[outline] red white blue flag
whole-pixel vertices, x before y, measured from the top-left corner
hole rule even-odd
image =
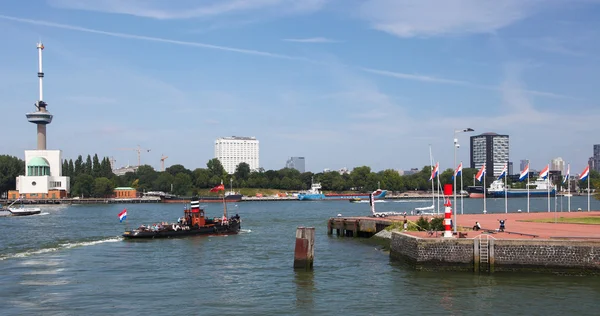
[[[127,210],[125,209],[122,211],[121,211],[118,215],[120,222],[121,222],[126,219],[127,214]]]
[[[589,169],[589,165],[588,164],[580,176],[580,179],[579,180],[583,181],[587,179],[589,175],[590,171]]]
[[[485,163],[484,163],[481,168],[476,175],[477,180],[481,182],[483,178],[485,175],[485,170],[486,166]]]

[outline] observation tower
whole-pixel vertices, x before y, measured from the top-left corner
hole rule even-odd
[[[39,67],[38,71],[39,85],[39,100],[35,104],[36,110],[35,112],[27,113],[26,114],[28,121],[37,125],[37,150],[46,150],[46,125],[51,123],[53,116],[47,109],[47,103],[43,101],[43,81],[44,73],[42,69],[42,52],[44,48],[43,44],[40,41],[37,45],[38,53],[38,59]]]

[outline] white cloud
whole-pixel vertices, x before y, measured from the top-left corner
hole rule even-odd
[[[48,0],[49,4],[56,7],[68,9],[92,11],[127,15],[164,20],[170,19],[208,18],[217,16],[238,14],[246,12],[264,13],[270,10],[276,10],[280,13],[286,14],[312,12],[320,9],[326,4],[327,0],[304,0],[300,1],[292,0],[213,0],[203,1],[200,5],[198,1],[190,0],[167,1],[163,0]]]
[[[314,37],[310,38],[293,38],[283,39],[283,41],[293,42],[304,43],[339,43],[340,41],[327,38],[323,37]]]
[[[493,32],[526,18],[535,13],[544,5],[548,5],[549,1],[537,0],[446,0],[442,1],[436,0],[366,0],[359,9],[359,16],[369,22],[373,28],[401,37],[428,36],[469,33],[488,33]]]

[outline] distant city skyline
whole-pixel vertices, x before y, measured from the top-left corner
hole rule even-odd
[[[37,93],[36,41],[44,41],[45,98],[55,119],[48,127],[48,148],[60,148],[66,160],[93,154],[114,158],[117,167],[137,164],[137,153],[116,149],[138,147],[153,150],[141,153],[141,162],[160,170],[160,155],[168,156],[166,167],[179,163],[190,169],[204,168],[213,155],[213,140],[224,135],[253,135],[261,140],[260,168],[278,170],[286,159],[299,153],[310,159],[309,172],[368,166],[374,171],[388,169],[403,170],[430,165],[429,145],[442,170],[454,168],[452,131],[469,127],[479,134],[491,131],[511,136],[511,158],[531,160],[531,168],[539,170],[553,158],[561,156],[574,172],[581,172],[592,156],[593,136],[600,134],[600,92],[592,83],[600,81],[599,3],[595,1],[513,1],[471,0],[446,2],[427,0],[328,0],[306,1],[278,0],[231,0],[181,1],[165,7],[158,1],[118,1],[34,0],[30,1],[5,1],[0,4],[0,40],[4,44],[0,82],[3,128],[11,134],[3,141],[2,152],[23,159],[24,150],[36,149],[36,140],[23,136],[31,133],[23,115],[34,110]],[[460,133],[456,161],[469,165],[468,134]]]

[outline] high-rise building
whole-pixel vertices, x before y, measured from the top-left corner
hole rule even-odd
[[[500,176],[505,164],[509,162],[509,135],[500,135],[496,133],[485,133],[480,135],[470,137],[470,151],[471,161],[470,168],[475,168],[479,169],[485,162],[486,166],[486,176]]]
[[[558,157],[551,160],[550,169],[550,171],[558,171],[563,172],[565,169],[565,164],[564,160],[560,157]]]
[[[520,168],[518,173],[519,173],[525,169],[527,165],[528,161],[529,160],[523,159],[521,160],[520,161]]]
[[[594,145],[593,146],[593,155],[592,157],[593,161],[593,165],[591,169],[596,170],[594,171],[600,172],[600,144],[596,144]]]
[[[215,140],[215,158],[219,159],[225,170],[228,174],[233,174],[240,163],[244,162],[249,165],[251,170],[257,170],[259,167],[259,141],[254,137],[244,137],[232,136],[230,137],[222,137]]]
[[[508,175],[513,175],[514,173],[513,166],[513,162],[509,162],[508,165]]]
[[[21,175],[16,178],[16,190],[9,191],[8,197],[11,199],[23,198],[28,199],[56,199],[66,197],[70,190],[70,181],[69,177],[62,176],[62,159],[60,150],[47,150],[46,126],[52,122],[53,115],[47,109],[47,104],[43,99],[43,80],[44,74],[42,68],[42,52],[44,48],[42,43],[37,43],[39,69],[37,75],[39,82],[39,99],[35,105],[36,110],[34,112],[26,113],[27,120],[36,125],[37,133],[37,150],[25,150],[25,175]]]
[[[291,157],[287,160],[286,164],[286,168],[296,169],[297,170],[301,173],[305,173],[305,157]]]

